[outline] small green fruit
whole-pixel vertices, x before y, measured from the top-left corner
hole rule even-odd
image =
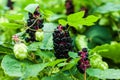
[[[102,61],[98,63],[98,68],[103,70],[108,69],[108,64],[106,62]]]
[[[21,43],[18,43],[14,45],[14,49],[13,50],[16,58],[22,60],[26,58],[27,58],[27,53],[28,55],[27,50],[27,46],[25,44]]]
[[[81,50],[83,48],[87,48],[87,41],[86,36],[82,35],[77,35],[76,39],[75,40],[75,44],[78,50]]]
[[[42,31],[40,32],[38,31],[35,33],[36,39],[37,40],[41,42],[43,40],[44,36],[44,32]]]

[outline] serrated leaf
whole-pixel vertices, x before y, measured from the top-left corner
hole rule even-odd
[[[79,57],[77,53],[74,52],[70,52],[68,53],[71,58],[75,58]]]
[[[24,60],[25,61],[20,61],[16,59],[13,55],[6,55],[3,59],[1,64],[3,71],[4,69],[5,74],[6,74],[13,77],[33,77],[37,76],[39,72],[43,70],[43,69],[48,65],[44,63],[38,64],[32,64],[31,62]]]
[[[77,31],[79,24],[80,26],[80,20],[81,22],[83,15],[84,17],[84,11],[80,11],[82,12],[79,12],[72,14],[67,17],[68,24],[71,26],[73,26]]]
[[[98,46],[91,50],[91,53],[95,53],[94,52],[98,53],[104,57],[108,58],[112,60],[116,63],[120,63],[120,58],[119,60],[120,56],[120,52],[119,47],[120,49],[120,43],[114,42],[110,44],[106,44],[99,46]]]
[[[80,11],[82,12],[73,13],[75,14],[70,14],[67,18],[68,22],[74,22],[81,19],[84,15],[84,11]]]
[[[99,18],[93,15],[91,15],[85,18],[83,18],[84,14],[84,11],[80,11],[82,12],[79,12],[72,14],[67,17],[68,24],[73,27],[77,30],[79,29],[79,26],[84,25],[90,26],[95,24],[93,23],[96,22]]]
[[[90,68],[88,70],[87,68],[87,73],[89,76],[96,77],[100,79],[120,79],[120,70],[118,69],[109,69],[103,70]]]
[[[89,26],[94,24],[94,22],[95,22],[100,18],[93,15],[91,15],[85,18],[85,24],[83,25],[88,25]]]
[[[66,26],[67,23],[68,22],[62,19],[61,19],[57,22],[60,22],[58,23],[64,26]]]
[[[39,5],[40,4],[29,4],[29,5],[25,7],[25,10],[31,13],[35,13],[34,12]]]

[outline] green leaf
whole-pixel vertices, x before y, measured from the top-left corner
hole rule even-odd
[[[79,57],[77,53],[73,52],[70,52],[68,53],[70,57],[75,58]]]
[[[120,11],[120,5],[119,4],[111,3],[106,3],[105,5],[98,7],[95,11],[95,12],[105,14],[106,13],[113,12]]]
[[[67,60],[65,59],[58,59],[54,61],[48,63],[48,66],[54,66],[61,62],[63,62]]]
[[[22,27],[22,25],[14,23],[1,23],[1,24],[3,27],[4,29],[4,27],[8,29],[17,29]]]
[[[52,52],[48,50],[44,51],[37,50],[35,54],[40,56],[43,60],[47,60],[51,61],[55,58],[53,52]]]
[[[41,42],[35,42],[31,43],[28,47],[28,51],[37,51],[39,48],[41,44]]]
[[[66,26],[67,23],[68,22],[62,19],[61,19],[57,22],[60,22],[58,23],[64,26]]]
[[[37,76],[39,72],[43,70],[43,69],[48,65],[44,63],[38,64],[32,64],[31,62],[27,61],[26,60],[22,61],[17,60],[14,56],[10,55],[6,55],[3,59],[1,65],[5,73],[6,74],[13,77],[33,77]]]
[[[119,58],[120,54],[120,49],[119,51],[120,46],[120,43],[114,42],[110,43],[112,44],[106,44],[99,46],[98,46],[91,50],[91,53],[96,53],[94,52],[98,53],[104,57],[108,58],[112,60],[116,63],[120,63],[120,58],[119,60],[120,56]]]
[[[31,13],[35,13],[34,12],[39,5],[40,4],[29,4],[29,5],[25,7],[25,10]]]
[[[13,52],[11,48],[6,47],[2,45],[0,45],[0,53],[4,53],[8,54]]]
[[[63,73],[57,73],[57,74],[47,77],[43,77],[42,80],[73,80],[71,78]]]
[[[30,76],[35,77],[40,74],[38,73],[43,70],[46,66],[47,64],[42,63],[40,64],[36,64],[27,66],[26,70],[25,71],[24,76],[26,77]]]
[[[74,66],[75,66],[80,58],[76,58],[72,60],[71,60],[67,65],[62,68],[62,71],[69,70]]]
[[[52,38],[53,40],[52,34],[54,30],[57,26],[57,24],[53,23],[45,23],[43,28],[44,32],[44,38],[41,46],[39,47],[42,49],[48,50],[52,50],[53,48],[53,42]]]
[[[65,18],[67,16],[63,15],[54,14],[47,18],[48,21],[55,21],[62,18]]]
[[[75,20],[80,20],[84,15],[84,11],[80,11],[82,12],[73,13],[75,14],[70,14],[67,18],[68,22],[77,21]]]
[[[23,20],[23,17],[25,17],[21,14],[6,14],[6,16],[5,14],[6,18],[13,20]]]
[[[81,24],[90,26],[95,24],[93,23],[95,22],[100,18],[93,15],[91,15],[85,18],[85,23],[81,23]]]
[[[83,15],[84,17],[84,11],[80,11],[82,12],[79,12],[72,14],[67,17],[68,24],[71,26],[72,26],[77,30],[79,28],[77,28],[80,24],[80,20],[81,22]]]
[[[82,12],[79,12],[72,14],[67,17],[68,24],[73,27],[77,30],[79,29],[79,26],[84,25],[90,26],[95,24],[93,23],[96,22],[99,18],[95,16],[91,15],[85,18],[83,18],[84,14],[84,11],[80,11]]]
[[[90,68],[88,70],[87,68],[87,73],[89,76],[96,77],[100,79],[120,79],[120,70],[118,69],[109,69],[103,70]]]
[[[22,63],[18,62],[20,61],[15,60],[13,56],[10,56],[6,55],[3,59],[1,65],[5,73],[6,74],[10,76],[14,76],[19,77],[23,76],[21,69]]]

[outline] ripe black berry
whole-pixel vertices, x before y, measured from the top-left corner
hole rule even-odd
[[[83,73],[87,70],[86,69],[90,67],[89,58],[88,60],[88,55],[87,48],[83,48],[81,52],[78,52],[78,55],[82,58],[78,61],[77,68],[79,71],[79,72]]]
[[[33,41],[32,42],[36,41],[35,35],[36,31],[37,30],[42,28],[43,26],[43,19],[39,19],[40,15],[41,16],[39,11],[38,10],[40,9],[36,9],[33,14],[29,12],[28,13],[29,19],[27,19],[27,23],[28,29],[27,28],[26,33],[30,34],[29,35],[29,39],[28,37],[24,40],[27,42]]]
[[[54,48],[55,53],[53,54],[57,57],[55,58],[68,58],[69,57],[68,54],[69,51],[72,51],[72,41],[70,37],[69,35],[68,37],[69,33],[67,30],[68,29],[62,26],[60,24],[57,28],[57,30],[56,28],[53,34],[53,38]],[[67,32],[67,36],[66,34]]]

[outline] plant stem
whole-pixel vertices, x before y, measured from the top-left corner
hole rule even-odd
[[[84,73],[84,80],[86,80],[86,70]]]

